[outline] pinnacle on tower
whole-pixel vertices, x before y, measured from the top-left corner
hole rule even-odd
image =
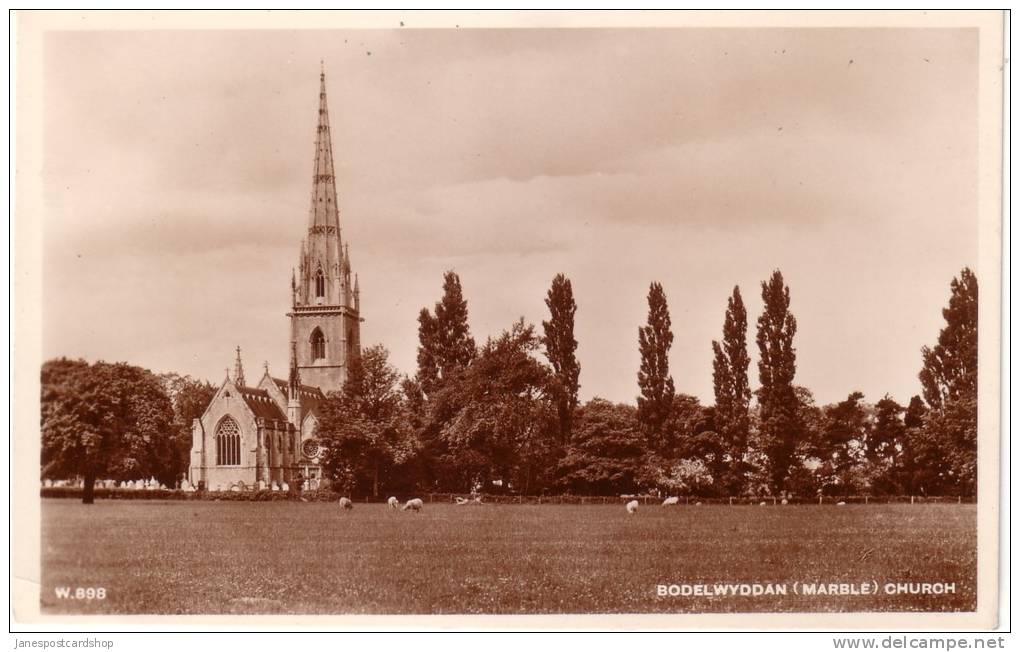
[[[241,357],[241,349],[238,345],[236,349],[235,374],[234,382],[240,387],[245,386],[245,382]]]
[[[292,340],[291,345],[290,372],[289,377],[289,384],[290,398],[297,398],[301,383],[300,374],[298,366],[297,351],[297,342]]]

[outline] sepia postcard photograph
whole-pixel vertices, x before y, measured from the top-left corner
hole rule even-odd
[[[131,616],[153,622],[361,624],[366,627],[615,628],[994,628],[999,601],[1003,25],[1002,12],[160,12],[26,11],[12,14],[14,174],[14,346],[11,591],[15,621],[113,626]]]

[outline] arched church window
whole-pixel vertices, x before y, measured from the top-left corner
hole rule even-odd
[[[311,336],[312,359],[315,360],[323,359],[326,357],[325,352],[325,340],[324,336],[319,328],[316,328],[313,332]]]
[[[221,466],[233,466],[240,465],[241,439],[239,426],[233,418],[227,416],[220,423],[215,435],[217,456],[217,464]]]
[[[325,281],[324,274],[320,268],[316,273],[315,282],[315,287],[316,297],[324,297],[325,293]]]

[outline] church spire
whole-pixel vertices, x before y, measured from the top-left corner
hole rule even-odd
[[[331,138],[324,72],[324,67],[320,73],[319,102],[315,161],[313,173],[313,185],[309,221],[309,233],[335,234],[339,239],[339,221],[333,162]]]
[[[311,198],[306,239],[302,241],[297,276],[297,290],[292,296],[294,306],[345,306],[342,275],[343,257],[329,115],[324,70],[320,74],[319,101]]]
[[[300,408],[301,387],[307,385],[318,387],[325,392],[340,390],[346,380],[351,359],[359,350],[360,334],[360,318],[357,297],[352,293],[350,255],[342,241],[324,68],[323,64],[319,78],[319,96],[311,197],[307,234],[301,244],[296,274],[292,273],[292,312],[287,314],[291,319],[291,374],[288,390],[295,409]],[[298,423],[299,410],[288,415],[292,423]]]
[[[246,386],[244,376],[241,355],[241,350],[240,346],[237,346],[236,351],[236,356],[234,378],[235,384],[240,387]]]

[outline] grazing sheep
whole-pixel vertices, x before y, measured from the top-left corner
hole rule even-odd
[[[841,501],[837,503],[837,506],[844,506],[847,504],[843,501]]]
[[[700,506],[703,504],[700,501],[695,503],[696,506]]]
[[[461,497],[456,497],[455,500],[457,505],[465,505],[469,504],[470,501],[468,499]]]
[[[662,507],[666,507],[670,506],[677,505],[679,501],[679,498],[674,496],[675,497],[668,497],[662,502]]]
[[[768,504],[764,501],[763,501],[759,503],[759,506],[765,506]]]
[[[786,505],[788,504],[788,500],[784,498],[781,502],[782,505]]]
[[[632,500],[626,504],[626,509],[629,514],[634,514],[637,510],[640,503],[636,500]]]
[[[339,500],[339,505],[341,509],[345,510],[349,510],[353,509],[353,503],[349,498],[345,497],[341,497]]]
[[[399,508],[399,502],[397,498],[391,496],[387,502],[389,508],[394,510]]]
[[[403,511],[410,510],[415,512],[419,512],[423,507],[423,501],[418,498],[408,500],[402,509]]]

